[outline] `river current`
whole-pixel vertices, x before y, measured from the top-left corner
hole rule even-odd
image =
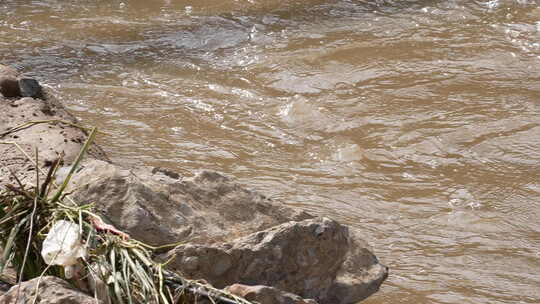
[[[342,221],[361,231],[381,261],[390,267],[390,276],[378,293],[363,302],[371,304],[394,303],[540,303],[540,2],[532,0],[448,1],[348,0],[235,0],[176,1],[172,0],[33,0],[0,0],[0,64],[13,65],[54,91],[67,107],[87,124],[95,125],[105,132],[98,140],[114,160],[132,165],[160,166],[189,176],[199,169],[213,169],[237,178],[240,183],[294,207]]]

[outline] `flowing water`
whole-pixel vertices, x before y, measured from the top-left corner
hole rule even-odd
[[[106,132],[100,142],[115,160],[133,165],[150,165],[173,169],[186,175],[203,168],[224,172],[251,188],[311,213],[332,217],[361,230],[381,259],[392,271],[382,290],[364,303],[540,303],[540,1],[528,0],[367,1],[357,0],[220,0],[179,1],[171,0],[77,0],[0,0],[0,64],[13,64],[55,91],[68,108],[87,123],[96,125]]]

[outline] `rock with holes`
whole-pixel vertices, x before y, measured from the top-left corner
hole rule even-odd
[[[373,254],[363,247],[347,227],[327,218],[315,218],[297,222],[288,222],[227,243],[218,243],[210,245],[194,244],[187,244],[179,246],[161,257],[165,260],[172,258],[169,266],[193,279],[204,279],[219,288],[236,283],[251,285],[266,285],[307,298],[312,298],[322,303],[353,303],[365,298],[375,292],[387,276],[387,268],[379,262]]]
[[[5,304],[32,303],[36,299],[35,303],[46,304],[103,304],[102,302],[74,288],[68,283],[56,277],[48,276],[40,278],[36,278],[11,287],[6,293],[0,296],[0,303]]]

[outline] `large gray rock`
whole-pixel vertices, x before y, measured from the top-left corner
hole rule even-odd
[[[202,245],[190,244],[182,245],[168,253],[165,259],[175,257],[168,265],[172,268],[179,271],[190,278],[197,279],[203,278],[219,289],[237,282],[250,285],[268,285],[309,298],[321,299],[326,297],[331,285],[346,257],[348,241],[348,228],[326,218],[316,218],[297,222],[289,222],[236,240],[230,243],[223,243],[212,245]]]
[[[262,285],[251,286],[242,284],[234,284],[227,287],[224,290],[230,293],[243,298],[251,302],[256,302],[260,304],[318,304],[314,299],[304,299],[297,295],[280,290],[276,288]]]
[[[219,288],[236,283],[271,286],[309,298],[314,298],[324,303],[353,303],[376,292],[387,275],[387,268],[379,262],[362,239],[346,227],[328,219],[315,219],[309,214],[295,210],[242,187],[229,178],[214,172],[204,171],[193,178],[184,178],[168,170],[139,168],[132,171],[100,160],[93,160],[86,163],[83,169],[75,175],[68,190],[73,192],[72,197],[81,204],[94,203],[99,212],[118,228],[128,233],[134,238],[153,245],[161,245],[183,241],[187,243],[166,254],[165,258],[175,256],[169,265],[191,278],[204,279]]]
[[[48,276],[40,278],[36,278],[11,287],[8,292],[0,296],[0,303],[7,304],[33,303],[34,299],[36,299],[35,303],[44,304],[102,304],[102,302],[97,300],[90,296],[70,286],[67,282],[56,277]]]
[[[266,285],[299,295],[304,298],[312,298],[323,303],[353,303],[365,298],[375,292],[387,275],[387,268],[379,263],[373,254],[363,246],[360,240],[353,239],[347,227],[327,218],[317,218],[296,222],[289,222],[230,242],[210,245],[188,244],[179,246],[162,257],[165,261],[172,258],[168,265],[192,279],[204,279],[220,289],[236,282],[249,285]]]
[[[266,198],[258,193],[245,189],[230,179],[215,172],[205,171],[190,179],[184,178],[175,173],[160,169],[131,171],[99,160],[94,160],[87,163],[84,168],[73,179],[69,189],[75,190],[73,196],[76,201],[82,204],[95,202],[98,210],[114,225],[137,239],[153,245],[160,245],[189,240],[192,243],[205,243],[230,240],[292,220],[300,220],[313,217],[304,212],[297,211]]]

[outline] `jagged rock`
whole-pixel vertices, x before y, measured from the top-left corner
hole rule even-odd
[[[380,263],[375,255],[369,250],[369,246],[362,238],[357,231],[350,230],[347,256],[329,292],[327,302],[330,303],[356,303],[364,299],[378,291],[380,286],[388,276],[388,267]]]
[[[39,165],[45,172],[54,161],[62,156],[65,165],[69,165],[77,156],[87,137],[86,132],[70,124],[78,124],[77,120],[65,110],[63,106],[48,93],[45,100],[27,97],[18,99],[3,99],[0,103],[0,141],[17,143],[33,160],[34,156],[34,149],[37,148],[39,153]],[[28,160],[26,156],[14,145],[0,144],[0,188],[9,183],[14,183],[14,179],[10,172],[16,173],[18,178],[25,183],[33,184],[36,176],[33,161]],[[94,144],[87,154],[92,158],[107,159],[102,150]],[[67,123],[42,123],[31,125],[24,125],[30,122],[37,121],[58,121],[59,119]],[[19,130],[11,132],[12,128],[25,126]]]
[[[298,222],[288,222],[272,228],[252,234],[229,243],[210,245],[187,244],[179,246],[167,254],[164,258],[175,257],[168,265],[174,269],[193,279],[203,278],[219,289],[237,282],[250,285],[268,285],[309,298],[321,299],[325,297],[337,273],[345,259],[347,251],[348,235],[348,229],[334,221],[326,218],[316,218]]]
[[[280,203],[272,201],[257,193],[247,190],[223,175],[205,170],[190,180],[162,170],[140,170],[136,172],[101,161],[95,160],[86,164],[84,169],[75,176],[70,184],[71,189],[77,189],[73,195],[76,201],[82,204],[96,202],[96,208],[118,228],[123,230],[135,238],[154,245],[161,245],[185,240],[196,243],[204,243],[229,240],[291,220],[300,220],[312,217],[306,213],[291,209]]]
[[[40,278],[36,278],[11,287],[8,292],[0,296],[0,303],[6,304],[32,303],[37,296],[36,303],[43,304],[102,304],[102,302],[97,300],[90,296],[72,287],[66,282],[56,277],[48,276]]]
[[[309,214],[297,211],[245,189],[230,179],[217,173],[205,171],[193,178],[187,179],[166,170],[140,168],[136,170],[128,170],[103,161],[91,160],[73,178],[68,191],[74,191],[72,197],[81,204],[93,202],[98,210],[114,225],[137,239],[153,245],[160,245],[182,241],[190,242],[179,247],[168,255],[176,254],[176,258],[169,264],[192,278],[204,279],[220,288],[236,283],[273,286],[306,298],[315,298],[326,303],[352,303],[375,292],[387,276],[387,268],[379,262],[360,238],[341,225],[329,219],[315,219]]]
[[[257,302],[261,304],[318,304],[315,300],[311,299],[304,299],[297,295],[290,293],[282,291],[273,287],[266,286],[262,285],[258,285],[252,286],[240,284],[234,284],[227,287],[224,290],[230,293],[241,297],[251,302]]]
[[[316,218],[297,222],[289,222],[236,240],[232,242],[211,245],[189,244],[179,246],[162,257],[164,260],[172,258],[168,265],[174,269],[193,279],[203,278],[215,286],[221,288],[237,282],[250,285],[266,285],[297,294],[305,298],[312,298],[324,303],[353,303],[370,295],[376,291],[387,275],[386,267],[378,263],[377,259],[365,247],[357,246],[353,255],[349,255],[349,246],[354,243],[359,244],[358,240],[352,239],[347,227],[327,218]],[[338,288],[346,296],[342,299],[332,288]],[[373,275],[358,277],[354,274],[366,272]],[[342,272],[342,279],[335,281],[338,272]],[[348,267],[360,267],[350,274]],[[353,286],[353,279],[363,282]],[[364,287],[359,291],[348,289],[359,287]],[[349,262],[344,268],[344,261]]]

